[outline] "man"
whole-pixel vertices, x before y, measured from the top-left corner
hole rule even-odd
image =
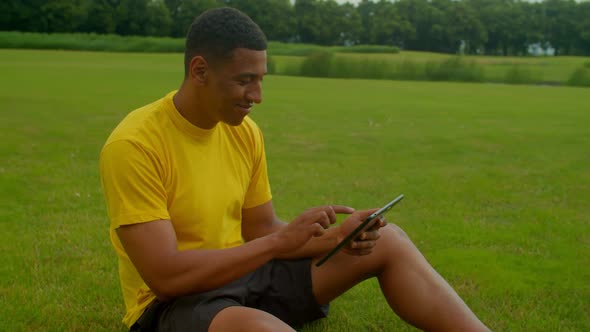
[[[223,8],[207,11],[195,19],[187,35],[185,59],[185,77],[180,89],[153,103],[132,112],[114,130],[101,152],[100,171],[111,224],[110,236],[119,260],[119,273],[127,311],[123,322],[133,331],[292,331],[292,327],[326,316],[329,302],[362,280],[377,276],[384,295],[393,310],[409,323],[426,330],[467,331],[487,330],[451,288],[429,265],[400,228],[381,221],[342,252],[337,254],[319,268],[312,263],[333,247],[374,210],[355,211],[350,207],[331,205],[309,209],[288,224],[280,221],[273,210],[262,135],[258,127],[248,116],[254,104],[262,103],[261,83],[266,72],[266,37],[249,17],[234,9]],[[330,227],[338,213],[351,214],[340,226]]]

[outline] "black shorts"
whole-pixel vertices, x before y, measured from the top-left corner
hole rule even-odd
[[[314,320],[326,317],[329,305],[320,306],[316,301],[312,291],[311,270],[311,259],[301,260],[274,260],[267,263],[255,271],[227,285],[215,290],[188,296],[179,297],[167,302],[163,302],[156,300],[149,306],[137,322],[132,326],[131,331],[207,331],[209,326],[215,315],[225,308],[232,306],[244,306],[259,309],[271,314],[293,327],[297,327]]]

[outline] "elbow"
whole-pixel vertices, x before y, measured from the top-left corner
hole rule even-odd
[[[160,279],[156,280],[152,280],[149,282],[145,282],[155,296],[162,302],[168,301],[180,295],[179,290],[174,287],[174,283],[172,281],[164,279]]]

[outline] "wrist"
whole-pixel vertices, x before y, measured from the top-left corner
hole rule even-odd
[[[272,258],[273,259],[282,254],[281,248],[281,244],[282,242],[279,235],[275,232],[263,237],[264,238],[260,238],[265,241],[267,247],[267,251]]]

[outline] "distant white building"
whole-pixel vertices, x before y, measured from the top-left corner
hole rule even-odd
[[[536,44],[531,44],[528,46],[528,50],[527,50],[529,55],[538,56],[554,56],[555,54],[555,50],[549,43],[545,43],[544,45],[540,43],[534,43]]]

